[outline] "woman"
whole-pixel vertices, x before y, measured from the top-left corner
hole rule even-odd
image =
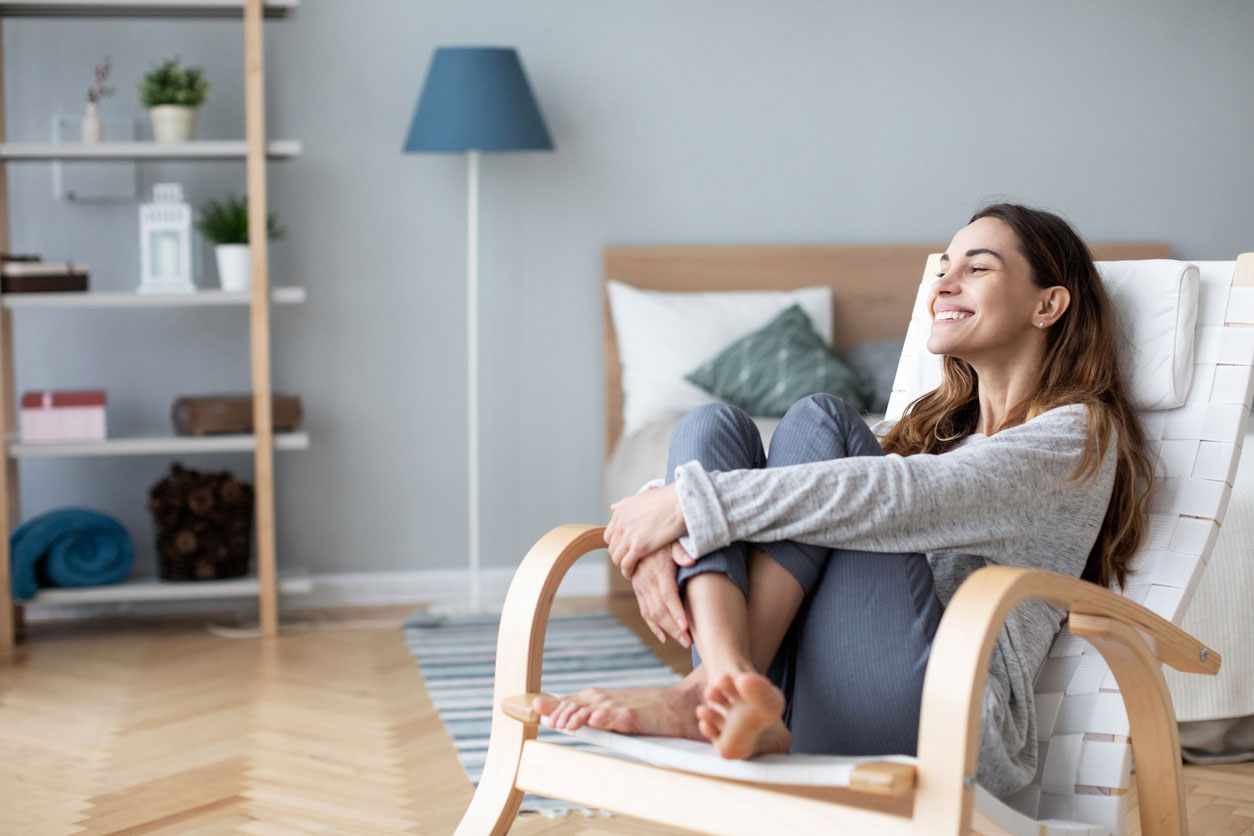
[[[943,384],[913,403],[901,420],[868,429],[854,409],[825,394],[802,399],[783,419],[765,456],[754,423],[741,411],[718,403],[682,417],[672,437],[667,480],[615,504],[606,535],[613,560],[633,582],[641,608],[654,631],[695,645],[693,673],[671,688],[584,691],[566,699],[538,699],[535,707],[559,728],[593,727],[710,740],[725,758],[768,752],[847,754],[915,754],[923,676],[940,615],[962,581],[979,567],[995,564],[1050,570],[1099,582],[1124,581],[1126,563],[1144,538],[1150,468],[1140,427],[1117,372],[1115,322],[1088,249],[1066,222],[1051,213],[1001,203],[982,210],[951,241],[931,291],[929,351],[944,355]],[[1042,602],[1029,600],[1012,612],[995,646],[982,711],[979,782],[1003,798],[1033,780],[1037,755],[1032,683],[1065,614]]]

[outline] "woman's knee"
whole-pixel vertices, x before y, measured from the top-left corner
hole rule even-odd
[[[822,421],[833,420],[844,423],[862,420],[859,410],[840,397],[827,393],[817,393],[804,397],[793,404],[785,415],[784,420]]]
[[[883,450],[856,408],[839,397],[824,393],[804,397],[789,408],[771,440],[771,461],[773,466],[854,456],[883,455]]]
[[[739,438],[758,432],[755,424],[748,414],[741,408],[723,402],[714,402],[701,405],[687,412],[678,419],[673,431],[673,436],[689,436],[706,437],[729,433]]]
[[[693,459],[699,460],[706,469],[725,470],[761,467],[765,465],[765,454],[760,433],[753,421],[742,409],[723,403],[713,403],[704,405],[688,412],[677,421],[671,436],[668,459],[668,482],[672,478],[675,467]]]

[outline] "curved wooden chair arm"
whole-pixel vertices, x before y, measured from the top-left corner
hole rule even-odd
[[[498,705],[506,697],[539,691],[545,630],[559,584],[576,560],[591,551],[606,548],[602,526],[572,524],[555,527],[537,541],[522,560],[510,585],[503,607],[499,630],[495,674],[494,704]]]
[[[479,786],[457,830],[455,836],[477,836],[506,833],[521,804],[523,793],[514,786],[523,745],[536,739],[538,718],[530,710],[528,696],[539,690],[545,632],[555,594],[562,578],[580,556],[605,546],[602,526],[566,525],[551,529],[531,548],[516,571],[503,606],[497,643],[490,742]],[[505,706],[507,698],[521,696],[526,705],[515,699]]]
[[[1221,657],[1173,624],[1136,603],[1089,582],[1052,572],[1004,567],[987,567],[972,574],[960,587],[946,609],[934,641],[924,682],[918,745],[918,789],[915,812],[938,824],[937,832],[956,832],[970,819],[973,803],[983,695],[993,646],[1011,610],[1023,600],[1037,599],[1069,612],[1072,633],[1086,637],[1102,653],[1115,676],[1128,708],[1144,834],[1176,832],[1170,823],[1183,817],[1183,790],[1180,778],[1178,734],[1171,702],[1159,666],[1162,661],[1181,671],[1217,674]]]

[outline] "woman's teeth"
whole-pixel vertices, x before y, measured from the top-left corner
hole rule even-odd
[[[959,320],[967,318],[971,315],[969,312],[957,311],[943,311],[938,313],[934,316],[936,321],[947,320]]]

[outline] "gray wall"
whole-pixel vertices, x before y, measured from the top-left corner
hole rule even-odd
[[[444,43],[518,46],[558,146],[557,152],[486,156],[482,166],[483,552],[487,565],[512,565],[540,533],[561,522],[603,520],[599,251],[606,244],[945,241],[982,200],[999,195],[1061,210],[1092,239],[1167,239],[1182,257],[1225,258],[1254,247],[1254,53],[1248,48],[1254,5],[1244,2],[881,3],[700,1],[683,2],[306,0],[293,20],[267,26],[268,114],[271,136],[303,139],[303,157],[271,167],[270,196],[290,235],[272,248],[273,282],[308,286],[309,303],[274,313],[275,387],[304,396],[313,448],[279,457],[280,558],[322,572],[463,566],[465,543],[465,160],[457,156],[401,155],[400,149],[432,49]],[[174,395],[248,388],[246,315],[241,311],[23,313],[17,317],[19,388],[105,386],[114,432],[163,431]],[[200,138],[242,137],[241,36],[236,23],[11,21],[4,26],[4,63],[9,139],[43,141],[54,113],[78,113],[94,60],[112,53],[120,94],[103,108],[138,115],[133,86],[150,61],[176,53],[206,68],[213,86],[198,129]],[[138,281],[135,206],[79,206],[53,200],[48,165],[11,165],[12,248],[90,260],[99,289],[128,289]],[[167,462],[122,459],[23,463],[24,513],[81,503],[117,514],[137,537],[143,565],[152,563],[144,496]],[[243,165],[151,165],[141,169],[142,184],[179,179],[195,203],[244,187]],[[193,461],[194,465],[252,471],[248,456]]]

